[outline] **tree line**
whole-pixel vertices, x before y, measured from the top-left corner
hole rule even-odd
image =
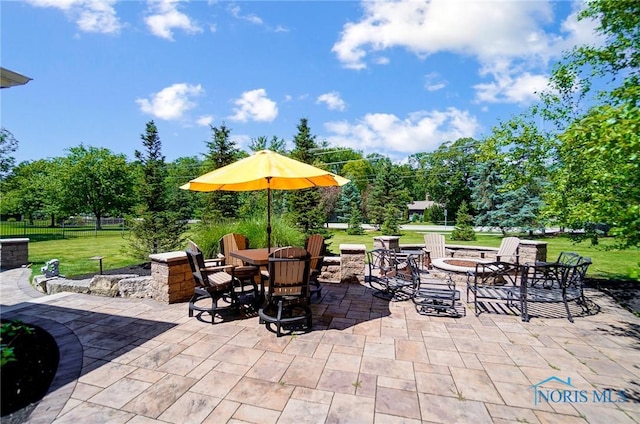
[[[398,231],[398,224],[407,220],[407,203],[417,200],[432,199],[437,205],[425,214],[425,220],[442,221],[445,208],[451,218],[460,210],[474,217],[474,224],[502,229],[505,233],[515,228],[531,231],[549,226],[585,230],[594,241],[607,230],[617,239],[619,247],[640,246],[640,168],[638,59],[640,2],[597,0],[588,2],[579,19],[594,19],[603,42],[601,46],[576,46],[554,66],[548,89],[540,94],[540,100],[521,114],[501,121],[482,139],[445,140],[436,151],[412,154],[405,163],[398,164],[383,155],[327,145],[313,134],[306,118],[300,120],[289,151],[284,138],[262,136],[252,140],[246,152],[238,148],[227,125],[212,126],[204,157],[183,157],[167,163],[161,153],[161,141],[153,121],[148,122],[141,138],[144,149],[132,160],[104,148],[82,145],[69,149],[63,157],[14,164],[11,154],[18,147],[15,138],[3,127],[0,142],[1,214],[20,214],[28,220],[43,214],[55,225],[70,215],[89,213],[96,217],[133,215],[143,222],[158,218],[162,224],[148,231],[171,230],[166,220],[205,219],[235,219],[266,212],[266,195],[261,192],[225,192],[197,193],[181,190],[177,187],[200,175],[233,162],[265,147],[349,178],[352,182],[342,188],[325,188],[273,193],[273,213],[284,216],[306,233],[319,231],[329,219],[349,223],[349,232],[358,232],[363,221],[377,225],[388,235]]]

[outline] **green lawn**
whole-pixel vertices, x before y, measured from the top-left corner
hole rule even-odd
[[[127,254],[124,250],[128,241],[119,233],[112,234],[103,234],[97,237],[85,237],[57,240],[38,241],[29,243],[29,261],[32,265],[34,275],[40,274],[40,268],[48,261],[55,258],[60,261],[60,273],[70,277],[99,271],[99,261],[88,259],[95,256],[103,256],[103,269],[120,268],[142,262]]]
[[[140,261],[130,256],[124,250],[128,242],[118,232],[97,237],[90,237],[32,242],[29,245],[29,259],[36,275],[45,262],[54,258],[60,260],[60,271],[63,275],[72,276],[98,272],[99,266],[98,262],[88,258],[95,256],[104,256],[103,269],[118,268],[139,263]],[[573,251],[592,258],[593,264],[589,269],[588,275],[592,277],[619,280],[631,279],[640,281],[640,249],[618,251],[605,249],[613,243],[611,239],[602,239],[599,246],[591,246],[589,242],[575,243],[564,237],[537,239],[548,242],[548,259],[555,259],[561,251]],[[369,232],[361,236],[350,236],[343,230],[331,230],[331,237],[329,241],[329,252],[339,253],[339,244],[364,244],[370,250],[373,246],[373,236],[382,235],[378,232]],[[446,242],[452,244],[465,244],[498,247],[502,238],[497,235],[479,234],[477,240],[472,242],[452,242],[447,233]],[[405,231],[400,238],[400,244],[422,243],[424,232],[412,231]]]

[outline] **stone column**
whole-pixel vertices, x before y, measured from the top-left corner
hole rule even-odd
[[[366,248],[364,244],[340,244],[339,248],[341,253],[340,268],[340,283],[364,283],[365,277],[365,256]]]
[[[536,261],[547,261],[547,242],[543,242],[530,240],[520,240],[519,245],[519,263],[522,264],[528,263],[532,263]]]
[[[401,236],[378,236],[373,238],[374,240],[373,249],[379,249],[379,248],[399,251],[400,249],[399,241]]]
[[[0,239],[0,268],[7,269],[18,268],[28,264],[28,248],[29,238],[9,238],[9,239]]]
[[[176,251],[150,255],[151,263],[151,289],[152,299],[169,304],[188,301],[194,293],[194,285],[193,278],[189,264],[186,255],[184,251]]]

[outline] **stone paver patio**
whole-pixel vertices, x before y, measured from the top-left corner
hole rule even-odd
[[[529,324],[505,310],[476,315],[467,307],[465,316],[458,318],[419,315],[410,301],[391,303],[373,297],[368,287],[356,284],[325,284],[322,299],[314,304],[314,332],[278,338],[258,323],[258,317],[239,318],[212,325],[187,316],[187,304],[167,305],[153,301],[102,297],[68,293],[40,297],[28,284],[29,269],[15,269],[0,273],[1,317],[15,318],[41,326],[55,336],[61,350],[61,363],[51,390],[30,416],[33,423],[314,423],[508,423],[640,423],[640,320],[598,291],[588,290],[586,296],[601,308],[596,315],[586,316],[576,310],[575,324],[570,324],[561,311],[534,310]]]

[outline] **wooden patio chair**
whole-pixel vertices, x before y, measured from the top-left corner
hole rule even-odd
[[[189,317],[193,317],[194,311],[210,313],[212,319],[211,323],[215,324],[215,317],[217,313],[231,308],[236,306],[233,301],[231,296],[233,275],[233,266],[205,266],[203,253],[187,249],[186,252],[187,257],[194,280],[194,293],[189,302]],[[211,305],[206,305],[201,301],[210,301]],[[222,301],[222,305],[218,304]]]
[[[424,235],[425,248],[424,246],[425,258],[425,264],[428,269],[432,269],[432,261],[435,259],[446,258],[445,240],[445,236],[441,234],[432,233],[428,233]]]
[[[516,237],[504,237],[502,241],[498,251],[496,255],[496,262],[509,262],[517,264],[519,263],[519,247],[520,239]]]
[[[233,274],[240,284],[236,284],[235,291],[240,298],[246,298],[253,296],[255,299],[257,308],[259,285],[261,276],[259,267],[251,265],[246,265],[242,260],[229,255],[233,251],[249,249],[249,241],[247,237],[241,234],[234,233],[230,233],[223,236],[219,242],[219,258],[223,261],[222,265],[229,265],[233,266]]]
[[[322,287],[318,280],[321,274],[321,268],[322,268],[325,251],[324,237],[320,234],[310,235],[306,242],[305,247],[310,256],[309,288],[309,297],[316,295],[318,299],[321,297]]]
[[[308,296],[310,257],[308,252],[304,248],[290,247],[284,247],[271,252],[269,259],[269,288],[264,306],[259,309],[260,322],[265,324],[271,332],[271,325],[275,325],[277,337],[284,335],[283,328],[289,328],[289,335],[296,329],[310,331],[312,327],[312,312],[307,300]]]

